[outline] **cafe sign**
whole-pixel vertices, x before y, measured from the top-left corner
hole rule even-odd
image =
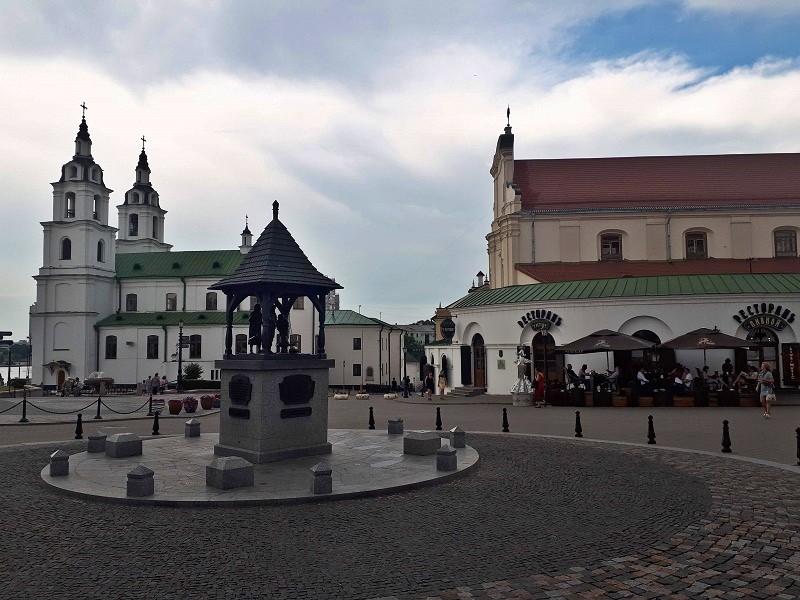
[[[553,325],[560,326],[562,322],[562,318],[552,311],[544,309],[535,309],[521,316],[518,323],[521,328],[529,327],[536,331],[549,331]]]
[[[743,327],[747,332],[757,327],[765,327],[777,331],[781,331],[795,320],[795,315],[791,310],[783,308],[781,305],[763,302],[750,304],[746,306],[733,315],[733,319]]]
[[[454,322],[452,319],[446,318],[440,325],[440,330],[443,338],[448,340],[452,340],[454,336],[456,327]]]

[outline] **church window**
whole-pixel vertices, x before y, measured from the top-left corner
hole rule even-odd
[[[126,294],[126,311],[131,312],[135,312],[139,309],[137,307],[138,301],[137,294]]]
[[[690,232],[686,234],[686,259],[707,258],[708,254],[707,249],[707,236],[705,232]]]
[[[60,254],[60,260],[71,260],[71,242],[70,238],[65,238],[61,241]]]
[[[93,216],[92,218],[96,220],[100,218],[100,205],[101,197],[98,195],[94,195],[93,212]]]
[[[152,219],[152,236],[154,239],[158,239],[158,217],[154,216]]]
[[[110,335],[106,336],[105,343],[105,359],[117,359],[117,336]]]
[[[356,363],[352,365],[352,375],[355,377],[360,377],[361,375],[361,364]]]
[[[304,310],[304,302],[305,298],[301,296],[296,299],[293,305],[293,309],[298,310]]]
[[[235,337],[235,354],[247,354],[247,334],[237,334]]]
[[[138,236],[138,215],[134,213],[129,216],[129,236]]]
[[[356,337],[358,338],[353,338],[353,350],[357,350],[355,351],[361,350],[361,341],[362,341],[360,337]]]
[[[189,336],[189,359],[197,359],[201,358],[201,335],[197,334]]]
[[[156,335],[148,335],[147,338],[147,359],[158,359],[158,355],[159,337]]]
[[[105,249],[103,240],[99,240],[97,243],[97,261],[101,263],[105,262]]]
[[[301,334],[291,334],[289,343],[291,348],[294,348],[296,352],[301,353]]]
[[[139,198],[139,194],[136,192],[132,192],[131,195],[131,200],[133,204],[139,204],[140,200]]]
[[[217,292],[208,292],[206,295],[206,310],[212,311],[217,309]]]
[[[65,207],[64,218],[75,218],[75,195],[72,191],[65,194]]]
[[[166,293],[166,311],[177,311],[177,294],[173,293]]]
[[[90,177],[92,181],[98,181],[98,171],[96,168],[92,168]]]
[[[601,236],[601,260],[622,260],[622,237],[618,234],[605,234]]]
[[[150,195],[150,204],[157,206],[158,204],[158,199],[157,194],[153,193],[151,194]]]
[[[69,169],[69,178],[74,179],[78,177],[78,168],[75,166],[70,166]]]
[[[796,232],[792,230],[778,230],[774,232],[775,257],[797,257],[797,251]]]

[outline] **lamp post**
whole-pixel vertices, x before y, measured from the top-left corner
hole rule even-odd
[[[182,388],[182,361],[183,339],[183,328],[184,324],[183,320],[179,320],[179,333],[178,356],[178,369],[176,387],[176,391],[180,392]]]

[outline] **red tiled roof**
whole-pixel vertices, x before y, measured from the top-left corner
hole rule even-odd
[[[750,154],[597,158],[514,160],[514,181],[521,189],[523,210],[592,209],[653,207],[773,206],[783,204],[800,205],[800,153]]]
[[[674,275],[748,274],[800,273],[800,258],[789,258],[739,259],[696,259],[667,262],[663,261],[612,261],[568,263],[564,262],[536,264],[517,264],[515,269],[541,283],[627,277],[638,277]]]

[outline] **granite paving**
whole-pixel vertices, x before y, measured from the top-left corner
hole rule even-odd
[[[775,598],[800,598],[800,502],[797,473],[724,457],[640,447],[512,435],[471,435],[468,442],[481,453],[481,466],[470,475],[436,486],[378,497],[299,505],[226,508],[184,508],[118,505],[56,495],[38,478],[41,467],[56,447],[49,445],[0,449],[0,513],[4,530],[0,540],[0,598],[356,598],[446,598]],[[84,444],[59,445],[72,454],[84,449]]]

